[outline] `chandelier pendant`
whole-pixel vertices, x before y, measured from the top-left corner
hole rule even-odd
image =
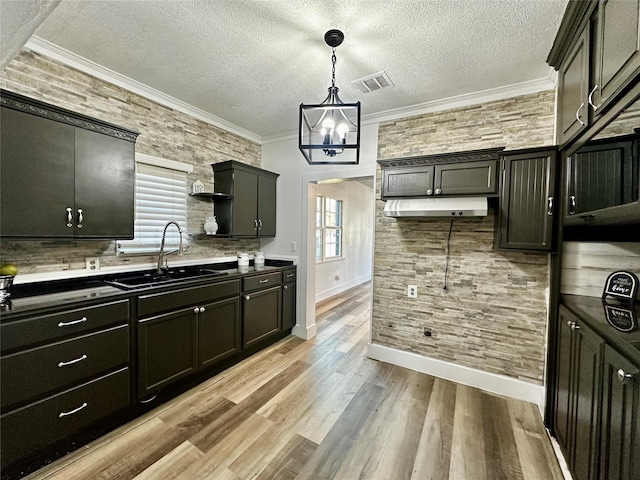
[[[361,103],[343,103],[338,94],[339,89],[335,85],[335,70],[336,60],[335,49],[344,41],[344,35],[341,31],[333,29],[326,32],[324,37],[325,41],[332,49],[332,81],[326,98],[319,104],[300,104],[299,113],[299,148],[307,161],[310,165],[321,164],[359,164]]]

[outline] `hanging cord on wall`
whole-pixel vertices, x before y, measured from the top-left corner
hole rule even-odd
[[[450,241],[452,232],[453,224],[453,219],[451,219],[449,233],[448,232],[447,244],[447,248],[446,259],[445,268],[444,283],[443,290],[447,290],[447,283],[449,266],[450,256]]]

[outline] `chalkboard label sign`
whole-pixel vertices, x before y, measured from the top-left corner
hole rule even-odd
[[[637,318],[636,313],[633,307],[629,308],[625,308],[618,306],[609,305],[605,303],[604,306],[606,318],[610,325],[611,325],[618,330],[625,332],[631,332],[637,329]]]
[[[623,300],[625,300],[632,304],[634,303],[638,290],[638,277],[633,273],[625,271],[618,271],[610,274],[607,279],[605,285],[602,298],[604,299],[609,296]]]

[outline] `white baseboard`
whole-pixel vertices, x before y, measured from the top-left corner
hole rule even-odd
[[[315,298],[315,302],[317,303],[331,297],[339,294],[361,284],[371,280],[371,275],[365,275],[327,290],[320,292],[316,293]]]
[[[317,326],[314,322],[314,324],[310,326],[304,327],[298,324],[295,325],[292,329],[292,334],[304,340],[308,340],[312,338],[316,335]]]
[[[533,403],[540,407],[544,405],[545,395],[544,387],[517,379],[443,361],[427,357],[414,353],[370,343],[366,354],[370,358],[382,361],[414,370],[458,383],[479,388],[486,391]]]

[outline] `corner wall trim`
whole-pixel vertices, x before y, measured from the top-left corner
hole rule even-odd
[[[291,333],[296,336],[304,340],[308,340],[312,338],[316,335],[317,326],[314,322],[314,324],[305,328],[299,324],[296,324],[293,328]]]
[[[367,357],[389,363],[462,384],[474,387],[493,393],[516,399],[530,402],[542,407],[544,403],[545,394],[543,385],[538,385],[502,375],[496,374],[427,357],[411,352],[404,351],[371,343],[367,347]]]

